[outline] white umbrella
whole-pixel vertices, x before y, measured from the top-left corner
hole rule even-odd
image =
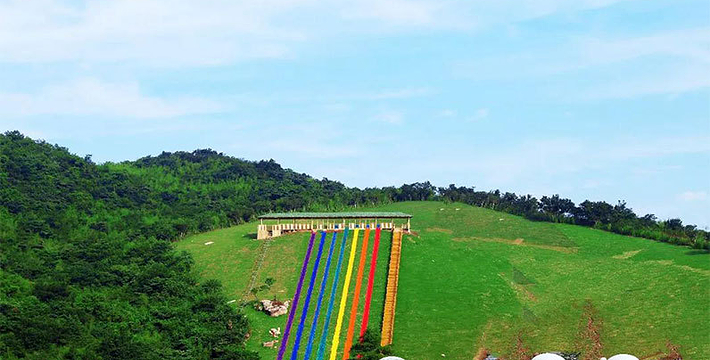
[[[534,357],[532,360],[565,360],[564,358],[556,354],[548,353],[542,353],[544,354],[540,354]]]
[[[632,355],[624,354],[619,354],[611,357],[607,360],[639,360],[638,358]]]

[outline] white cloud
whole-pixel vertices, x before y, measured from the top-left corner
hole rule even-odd
[[[12,116],[57,115],[95,115],[113,117],[148,118],[162,118],[175,117],[193,114],[215,113],[222,111],[222,106],[217,102],[205,99],[193,97],[163,98],[147,95],[142,93],[137,83],[109,83],[91,78],[84,78],[61,84],[48,86],[35,93],[0,93],[0,114]]]
[[[442,109],[438,114],[439,117],[453,117],[457,115],[457,113],[455,110],[449,109]]]
[[[479,121],[484,119],[488,117],[489,115],[489,109],[485,108],[481,108],[476,110],[474,114],[470,119],[472,121]]]
[[[338,159],[355,157],[360,155],[360,150],[353,145],[349,145],[326,143],[325,140],[319,141],[317,136],[315,139],[307,138],[292,139],[284,138],[271,141],[264,141],[262,145],[277,153],[286,154],[291,154],[288,156],[292,156],[308,159]]]
[[[240,156],[255,159],[266,159],[273,158],[285,166],[296,164],[303,166],[299,171],[309,171],[317,164],[333,166],[332,160],[338,162],[343,159],[355,161],[363,158],[369,149],[367,138],[357,142],[349,141],[343,142],[342,139],[350,134],[340,123],[326,119],[318,121],[310,122],[306,125],[299,123],[282,124],[265,121],[260,121],[244,131],[248,136],[240,137],[230,145],[229,149]],[[327,173],[312,173],[308,174],[319,176]]]
[[[135,60],[146,63],[170,67],[182,64],[220,64],[242,59],[280,57],[285,56],[288,51],[287,45],[303,39],[303,34],[292,28],[280,28],[271,18],[308,1],[268,0],[255,2],[207,1],[195,2],[183,1],[145,0],[141,1],[89,1],[72,6],[54,1],[11,1],[0,4],[0,61],[13,62],[47,62],[71,60],[110,62]]]
[[[359,0],[345,3],[332,0],[276,0],[242,1],[215,0],[195,1],[150,0],[82,1],[75,3],[46,0],[30,1],[13,0],[0,3],[0,62],[37,63],[62,61],[113,62],[131,61],[159,66],[203,65],[224,64],[247,59],[280,58],[294,56],[294,48],[303,42],[338,36],[347,33],[367,33],[392,28],[403,30],[420,28],[457,29],[478,28],[502,23],[507,24],[561,12],[570,12],[611,5],[619,0],[595,1],[586,0],[506,1],[404,0]]]
[[[629,98],[646,95],[665,94],[673,95],[710,87],[710,27],[678,30],[647,36],[614,40],[593,39],[582,42],[579,56],[581,60],[580,67],[587,67],[626,62],[633,60],[654,57],[660,62],[671,61],[669,66],[657,65],[640,74],[635,73],[623,77],[613,83],[597,84],[593,88],[579,92],[582,98],[600,99],[617,98]]]
[[[397,0],[362,0],[352,2],[341,11],[342,17],[346,19],[369,20],[377,21],[385,27],[409,28],[422,27],[464,30],[479,29],[498,24],[508,24],[548,16],[560,12],[569,13],[596,8],[606,7],[625,0],[610,0],[606,1],[584,0],[573,1],[561,0],[490,0],[468,1],[446,0],[417,0],[413,1]],[[365,27],[362,31],[369,30]]]
[[[586,179],[581,185],[581,187],[585,189],[596,189],[602,187],[611,185],[611,181],[604,179]]]
[[[513,148],[498,151],[493,154],[471,164],[472,168],[482,173],[502,181],[511,181],[532,173],[539,172],[541,168],[546,172],[574,172],[580,170],[579,157],[584,152],[585,147],[581,142],[575,139],[552,139],[550,140],[526,141]]]
[[[370,101],[401,100],[427,96],[433,93],[432,89],[420,87],[406,87],[402,88],[377,89],[361,91],[323,92],[310,92],[304,91],[292,93],[248,94],[239,96],[240,100],[252,103],[268,104],[272,105],[278,103],[304,103],[323,102],[329,109],[336,108],[353,108],[351,102],[363,101],[364,102]]]
[[[350,111],[352,108],[352,106],[346,103],[337,102],[335,103],[330,103],[323,105],[323,109],[328,112],[336,113],[340,113]]]
[[[404,113],[397,111],[385,111],[375,115],[373,119],[379,122],[391,124],[402,124],[404,120]]]
[[[654,176],[665,173],[671,172],[677,172],[682,170],[684,166],[678,165],[656,165],[652,167],[643,167],[637,166],[630,169],[631,173],[635,175],[641,176],[643,177]]]
[[[409,98],[425,96],[430,94],[433,92],[427,88],[404,88],[402,89],[385,90],[378,92],[376,92],[369,94],[352,95],[353,98],[359,98],[369,100],[376,100],[399,99],[405,99]]]
[[[710,63],[710,27],[674,30],[652,35],[618,39],[597,39],[593,38],[581,41],[580,46],[580,57],[584,60],[582,65],[607,64],[652,55],[661,55],[692,59],[705,63]]]
[[[570,97],[577,100],[618,99],[623,99],[649,95],[657,95],[666,94],[670,96],[676,96],[683,93],[700,90],[710,87],[710,63],[709,65],[693,66],[670,68],[650,72],[641,76],[630,76],[612,83],[607,82],[590,87],[582,90],[578,93]]]
[[[671,136],[663,138],[652,139],[620,141],[609,146],[605,146],[595,151],[602,160],[609,159],[625,159],[644,158],[666,156],[680,154],[695,154],[710,153],[710,136],[706,135],[694,136]]]
[[[389,0],[362,0],[354,3],[352,7],[343,9],[342,14],[343,18],[362,19],[376,19],[392,25],[430,25],[435,23],[437,13],[442,10],[445,2],[425,1]]]
[[[655,159],[667,156],[687,154],[710,154],[710,136],[687,136],[638,140],[630,139],[618,139],[601,143],[595,143],[576,138],[563,138],[540,140],[523,140],[519,145],[502,148],[493,148],[484,153],[472,152],[464,145],[457,146],[452,144],[446,148],[446,156],[432,152],[431,157],[423,156],[420,162],[433,164],[427,171],[434,174],[443,172],[453,174],[451,169],[456,169],[459,174],[477,174],[490,183],[500,186],[527,180],[533,173],[538,180],[564,174],[578,174],[605,169],[637,159]],[[607,184],[600,182],[581,182],[575,186],[590,188]]]
[[[454,67],[454,73],[459,76],[480,80],[512,80],[546,78],[546,85],[552,76],[556,76],[555,81],[574,80],[569,86],[574,86],[574,91],[564,88],[550,95],[556,98],[579,100],[625,98],[657,94],[676,94],[710,87],[710,27],[703,27],[662,32],[650,35],[630,37],[594,37],[576,38],[550,48],[536,48],[532,50],[458,63]],[[590,75],[590,80],[578,82],[578,74]],[[621,71],[608,73],[612,64]],[[652,63],[644,62],[649,58],[654,59]],[[604,73],[600,76],[596,75],[597,70]]]
[[[678,199],[685,201],[700,201],[707,200],[708,198],[708,193],[705,191],[687,191],[678,195]]]

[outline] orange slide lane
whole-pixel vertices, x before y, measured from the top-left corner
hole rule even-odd
[[[367,256],[367,250],[370,231],[369,224],[365,231],[361,251],[361,253],[356,280],[352,306],[349,321],[346,338],[344,345],[344,354],[343,359],[348,360],[354,334],[355,321],[356,321],[361,284],[364,272],[365,264]]]

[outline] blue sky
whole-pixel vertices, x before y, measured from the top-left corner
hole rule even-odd
[[[677,217],[704,227],[710,225],[710,4],[706,1],[542,0],[538,1],[360,0],[345,2],[327,0],[193,1],[0,1],[0,130],[19,129],[27,135],[63,145],[79,155],[92,154],[96,161],[119,161],[167,151],[209,148],[250,160],[273,158],[286,167],[360,187],[392,185],[427,180],[444,187],[450,183],[540,195],[558,193],[575,201],[625,199],[638,214],[653,213],[662,218]]]

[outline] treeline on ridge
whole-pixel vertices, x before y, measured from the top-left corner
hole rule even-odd
[[[317,180],[305,174],[301,174],[283,168],[272,160],[255,162],[250,162],[234,158],[209,150],[197,150],[191,153],[185,152],[168,153],[111,166],[138,167],[156,177],[167,176],[174,182],[178,177],[189,182],[194,193],[202,193],[216,204],[219,214],[213,214],[214,222],[205,221],[204,215],[195,230],[199,231],[253,220],[257,215],[270,211],[320,211],[333,211],[353,207],[414,200],[438,200],[460,202],[526,217],[531,220],[573,224],[680,245],[692,246],[699,249],[710,249],[710,233],[693,225],[686,225],[678,218],[659,220],[654,214],[636,215],[623,200],[614,205],[605,202],[585,200],[579,204],[558,195],[536,197],[497,190],[487,191],[478,191],[473,187],[457,186],[453,183],[447,187],[437,187],[426,181],[394,187],[370,188],[361,189],[347,187],[341,183],[327,179]],[[181,212],[180,219],[187,219],[201,204],[189,203],[196,208]],[[168,189],[157,187],[167,199],[180,195],[170,194]],[[224,189],[220,197],[213,189]],[[166,238],[174,238],[175,232]],[[179,230],[186,229],[181,223]]]
[[[462,202],[468,204],[492,209],[526,217],[530,220],[573,224],[592,227],[620,234],[646,238],[674,244],[691,246],[698,249],[710,249],[710,232],[699,228],[695,225],[684,225],[679,218],[660,220],[653,214],[638,216],[623,200],[614,205],[602,201],[592,201],[586,200],[577,205],[569,199],[562,198],[558,195],[543,196],[539,199],[529,195],[518,195],[510,192],[502,193],[498,190],[490,191],[477,191],[472,187],[458,187],[454,185],[444,188],[435,188],[428,183],[411,185],[420,188],[416,193],[426,193],[427,198]]]

